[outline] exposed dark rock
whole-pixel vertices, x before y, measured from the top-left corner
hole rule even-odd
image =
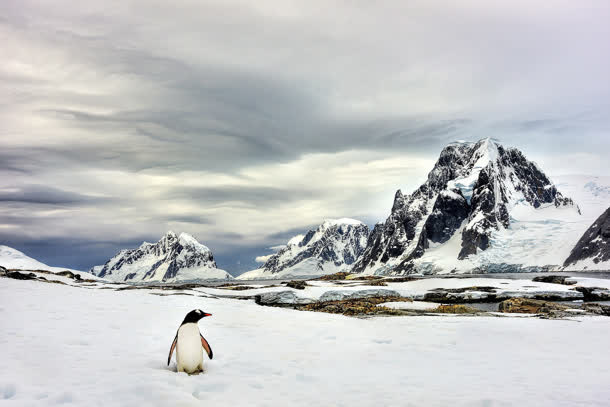
[[[371,297],[354,299],[350,299],[334,301],[325,301],[315,302],[310,304],[297,306],[296,309],[301,310],[340,314],[351,316],[378,315],[403,315],[408,314],[401,310],[396,310],[384,307],[380,307],[377,305],[391,301],[405,301],[409,302],[412,300],[406,299],[398,299],[394,297],[387,297],[379,296],[377,297]]]
[[[19,280],[36,280],[37,276],[33,273],[24,273],[17,271],[7,271],[4,273],[5,277],[6,277]]]
[[[495,293],[497,289],[496,287],[486,286],[472,286],[470,287],[453,288],[449,288],[443,289],[439,288],[431,290],[437,292],[458,293],[463,293],[473,291],[491,293]]]
[[[572,250],[569,256],[564,262],[564,266],[568,266],[576,264],[580,261],[590,259],[596,264],[602,262],[610,262],[610,208],[608,208],[593,224],[583,235]]]
[[[353,277],[352,280],[360,281],[364,281],[379,280],[384,278],[383,276],[379,276],[372,275],[368,276],[361,276]]]
[[[504,313],[516,313],[539,314],[543,313],[548,314],[557,311],[564,311],[571,308],[565,305],[547,301],[525,298],[513,298],[502,301],[499,305],[498,310]]]
[[[125,276],[124,281],[127,281],[132,280],[136,277],[137,273],[133,272],[135,273],[130,273]]]
[[[308,231],[306,235],[299,241],[291,241],[283,248],[268,259],[262,267],[266,272],[272,275],[295,266],[305,261],[314,261],[319,274],[323,274],[325,266],[330,264],[336,267],[349,267],[356,261],[363,251],[369,236],[369,228],[364,224],[350,220],[346,222],[339,220],[330,220],[325,222],[316,229]]]
[[[484,250],[488,248],[491,234],[494,230],[497,230],[499,223],[508,228],[509,218],[505,205],[506,200],[500,187],[499,195],[496,187],[498,184],[494,181],[495,176],[490,177],[490,170],[482,169],[473,190],[471,201],[471,212],[469,218],[469,223],[462,233],[462,248],[458,256],[460,260],[478,252],[478,250]],[[495,200],[497,195],[502,198],[499,203]]]
[[[529,293],[522,291],[516,291],[512,292],[508,291],[497,292],[498,289],[493,287],[465,287],[467,288],[449,289],[444,289],[440,288],[432,290],[426,293],[420,298],[415,299],[432,302],[456,304],[457,303],[485,303],[498,301],[513,298],[527,298],[550,301],[583,299],[583,294],[577,291],[553,292],[543,292]]]
[[[327,281],[338,280],[345,280],[346,278],[349,274],[348,272],[340,272],[336,273],[322,276],[314,279],[315,280]]]
[[[366,285],[373,286],[387,286],[387,283],[383,280],[371,280],[366,283]]]
[[[301,298],[296,295],[294,291],[282,291],[280,292],[270,292],[255,296],[255,302],[260,305],[273,306],[289,306],[301,304],[307,304],[313,302],[310,298]]]
[[[534,277],[531,281],[537,282],[552,283],[556,284],[569,285],[575,285],[576,281],[565,280],[570,277],[568,277],[564,276],[551,275],[547,276],[542,276]]]
[[[54,274],[67,277],[71,279],[78,280],[82,279],[81,278],[80,274],[76,274],[70,271],[66,270],[58,272],[57,272]]]
[[[585,301],[606,301],[610,300],[610,290],[605,288],[595,287],[588,287],[576,286],[574,289],[582,293]]]
[[[453,314],[476,314],[481,312],[477,309],[461,304],[443,304],[428,312],[440,313]]]
[[[400,282],[406,282],[419,280],[422,278],[420,277],[409,276],[406,276],[402,277],[390,277],[385,279],[384,281],[389,282],[399,283]]]
[[[582,309],[588,312],[599,315],[610,316],[610,305],[601,304],[593,303],[586,303],[582,305]]]
[[[215,288],[221,289],[235,291],[242,291],[254,289],[259,288],[245,285],[222,285],[224,286],[219,286]]]
[[[428,217],[424,225],[424,229],[427,239],[432,242],[439,243],[443,243],[449,240],[453,234],[461,225],[464,219],[468,217],[470,206],[458,188],[450,191],[441,191],[436,200],[431,214]]]
[[[409,256],[408,260],[420,257],[424,254],[425,250],[429,248],[429,242],[438,243],[444,243],[449,240],[462,223],[469,215],[470,207],[467,201],[464,197],[459,189],[441,191],[436,198],[431,214],[427,217],[418,239],[418,243],[413,253]]]
[[[307,285],[308,287],[308,284],[303,280],[293,280],[286,283],[286,285],[287,287],[300,290],[304,290]]]
[[[516,197],[510,194],[515,190],[531,205],[536,208],[549,203],[559,206],[573,206],[572,200],[563,197],[549,179],[534,163],[527,160],[520,151],[510,148],[505,148],[492,140],[487,139],[474,143],[458,143],[447,146],[441,153],[426,182],[410,195],[404,195],[400,190],[396,192],[390,215],[385,222],[376,225],[368,240],[362,256],[353,266],[352,272],[358,273],[373,269],[387,275],[402,275],[419,272],[434,273],[438,271],[433,265],[419,271],[414,265],[414,260],[423,256],[431,243],[444,244],[464,225],[461,232],[462,248],[458,256],[460,260],[490,248],[492,233],[499,228],[510,226],[510,216],[507,207]],[[396,259],[389,265],[390,259]]]

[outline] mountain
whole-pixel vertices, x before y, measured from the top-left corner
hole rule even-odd
[[[49,266],[28,256],[22,252],[8,246],[0,245],[0,266],[1,266],[7,269],[32,270],[44,270],[54,272],[58,272],[67,270],[72,272],[85,274],[85,272],[80,271],[67,268]]]
[[[610,208],[608,208],[589,228],[580,239],[572,250],[568,258],[565,260],[564,265],[567,269],[586,270],[610,270]]]
[[[203,245],[190,235],[182,232],[179,236],[170,231],[156,243],[150,243],[144,242],[139,248],[122,250],[103,265],[92,268],[92,273],[112,281],[129,282],[170,282],[200,280],[232,279],[231,275],[225,271],[217,268],[212,253],[209,248]]]
[[[309,231],[304,235],[298,235],[289,240],[285,246],[267,260],[261,268],[247,272],[239,276],[238,279],[249,279],[280,278],[306,276],[316,276],[335,273],[342,271],[348,271],[352,264],[358,259],[365,247],[369,231],[368,227],[362,222],[346,218],[332,220],[327,220],[317,228]]]
[[[522,271],[524,267],[540,267],[559,263],[555,252],[559,246],[566,247],[570,244],[557,238],[557,234],[579,218],[581,212],[571,199],[563,196],[552,182],[535,163],[528,161],[519,149],[503,147],[498,141],[488,138],[475,143],[465,142],[451,143],[442,150],[438,160],[424,183],[409,196],[397,190],[390,215],[384,223],[376,225],[368,240],[366,249],[351,271],[356,273],[375,274],[433,273],[479,271]]]

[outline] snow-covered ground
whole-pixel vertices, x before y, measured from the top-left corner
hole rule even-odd
[[[47,265],[30,257],[18,250],[8,246],[0,245],[0,266],[10,269],[29,270],[45,270],[54,273],[65,271],[70,271],[74,273],[80,274],[83,279],[104,280],[90,273],[63,267],[55,267]],[[59,281],[72,281],[60,276],[52,276],[52,279]],[[40,273],[34,273],[42,276],[49,277],[49,275],[44,275]]]
[[[78,273],[84,273],[80,271],[62,267],[52,267],[30,257],[18,250],[4,245],[0,245],[0,266],[10,269],[33,270],[46,270],[55,272],[67,270]]]
[[[605,406],[610,398],[610,354],[606,351],[610,325],[605,317],[576,317],[571,320],[545,320],[530,318],[454,317],[381,317],[361,319],[328,314],[258,306],[254,302],[178,295],[152,296],[148,290],[112,291],[7,279],[0,279],[0,343],[4,349],[0,374],[0,405],[15,406],[77,405],[82,406],[195,406],[199,405],[224,406],[328,405],[347,406],[393,405],[400,406],[504,406],[515,405],[560,406]],[[175,331],[186,313],[198,307],[214,315],[199,324],[214,351],[214,360],[207,361],[205,374],[190,376],[175,372],[175,361],[167,368],[166,359]]]

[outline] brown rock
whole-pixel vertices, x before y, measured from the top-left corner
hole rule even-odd
[[[462,304],[442,304],[430,312],[442,313],[457,314],[470,314],[480,312],[476,309]]]
[[[530,299],[526,298],[512,298],[501,302],[498,308],[500,312],[509,313],[516,313],[539,314],[543,313],[546,314],[557,311],[564,311],[570,307],[564,305],[548,301]]]
[[[321,280],[325,281],[334,280],[345,280],[349,273],[345,272],[338,272],[338,273],[322,276],[315,279],[313,280]]]
[[[300,290],[304,290],[306,286],[310,286],[303,280],[293,280],[286,283],[286,285],[287,287]]]

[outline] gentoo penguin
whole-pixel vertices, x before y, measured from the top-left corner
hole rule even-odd
[[[170,349],[168,359],[168,366],[169,366],[174,349],[176,350],[177,371],[192,374],[203,370],[203,350],[204,348],[211,360],[214,356],[210,346],[199,330],[198,321],[202,318],[213,315],[197,309],[188,313],[178,329]]]

